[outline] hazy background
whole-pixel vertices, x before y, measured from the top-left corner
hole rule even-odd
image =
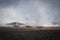
[[[32,25],[53,25],[52,22],[55,21],[60,21],[60,0],[0,0],[0,24],[10,23],[11,22],[15,21],[27,24]]]

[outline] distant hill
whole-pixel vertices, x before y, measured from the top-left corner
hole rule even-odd
[[[13,25],[15,27],[19,27],[19,25],[26,25],[23,23],[16,22],[13,22],[5,24],[8,25]]]

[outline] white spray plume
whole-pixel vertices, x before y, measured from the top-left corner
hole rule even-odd
[[[39,10],[38,8],[38,13],[40,17],[39,21],[40,19],[40,25],[44,25],[42,26],[46,25],[44,26],[50,25],[50,20],[49,22],[48,17],[49,17],[46,10],[47,9],[46,6],[40,6]]]

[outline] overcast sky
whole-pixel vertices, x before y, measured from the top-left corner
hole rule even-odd
[[[5,23],[9,23],[15,21],[20,22],[31,25],[52,25],[52,22],[55,21],[60,21],[60,0],[0,0],[0,22],[1,24]]]

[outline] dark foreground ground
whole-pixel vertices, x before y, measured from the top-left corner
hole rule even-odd
[[[0,27],[0,40],[60,40],[60,30],[55,30],[57,29],[53,30],[48,29],[50,30],[47,30],[43,29],[39,30],[35,29],[32,30],[30,27],[30,29],[20,28],[10,28]]]

